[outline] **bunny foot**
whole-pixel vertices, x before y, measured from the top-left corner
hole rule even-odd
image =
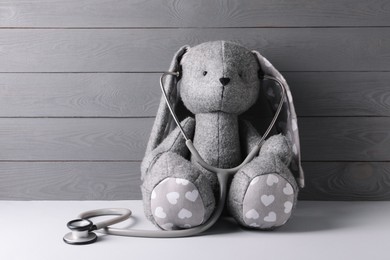
[[[264,229],[271,229],[285,224],[290,217],[296,201],[293,187],[288,181],[279,175],[275,174],[264,174],[266,175],[257,176],[252,179],[245,194],[242,207],[242,216],[245,226],[253,228]]]
[[[193,183],[185,179],[179,178],[166,178],[157,185],[153,190],[151,196],[151,210],[155,220],[159,227],[166,230],[189,228],[200,225],[204,222],[205,213],[206,209],[200,196],[199,191]]]
[[[298,187],[291,173],[282,161],[277,157],[271,154],[266,155],[264,154],[242,168],[235,176],[232,182],[228,197],[228,206],[231,213],[236,220],[243,226],[250,228],[265,230],[269,230],[284,225],[290,218],[295,207],[297,199]]]
[[[150,220],[162,229],[167,230],[182,229],[194,227],[202,224],[209,218],[213,211],[215,206],[215,201],[212,189],[208,179],[188,161],[179,155],[171,152],[166,152],[159,157],[151,167],[150,172],[147,174],[142,187],[145,213]]]

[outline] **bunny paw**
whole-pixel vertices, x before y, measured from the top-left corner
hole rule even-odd
[[[295,192],[292,185],[284,178],[277,174],[265,174],[253,178],[249,184],[248,188],[244,197],[242,211],[244,223],[247,227],[261,229],[271,229],[285,224],[290,217],[295,203]]]
[[[188,228],[198,226],[204,222],[206,210],[199,192],[195,185],[186,179],[169,177],[163,180],[153,189],[151,196],[151,210],[156,223],[161,228],[165,230],[170,230]]]

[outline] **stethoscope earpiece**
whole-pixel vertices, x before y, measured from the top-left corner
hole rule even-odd
[[[66,224],[71,231],[62,238],[66,243],[74,245],[80,245],[94,243],[97,239],[97,235],[92,231],[97,230],[102,233],[107,234],[124,236],[139,237],[168,238],[172,238],[193,236],[203,232],[210,228],[217,221],[225,206],[228,178],[233,175],[254,158],[258,153],[264,141],[274,126],[283,106],[286,94],[284,84],[278,79],[272,76],[262,75],[262,78],[277,82],[281,90],[281,97],[274,116],[270,124],[258,143],[247,156],[243,162],[238,166],[228,169],[223,169],[212,166],[205,162],[200,155],[190,139],[186,135],[171,105],[163,84],[164,77],[168,75],[175,76],[179,78],[181,77],[180,71],[174,72],[164,72],[160,78],[160,86],[168,108],[178,128],[186,141],[186,145],[194,158],[202,167],[216,174],[218,178],[220,187],[219,202],[215,210],[210,218],[206,222],[199,226],[188,229],[167,231],[155,231],[143,230],[123,229],[108,227],[125,220],[129,218],[132,214],[129,209],[117,208],[100,209],[84,212],[79,215],[79,219],[72,220]],[[106,215],[118,215],[111,219],[94,224],[88,218]]]

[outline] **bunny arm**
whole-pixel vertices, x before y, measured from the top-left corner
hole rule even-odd
[[[284,135],[280,134],[279,135],[275,135],[268,138],[264,143],[260,151],[260,155],[263,154],[272,154],[277,156],[288,166],[291,160],[292,156],[292,147],[290,143]],[[249,154],[252,149],[257,145],[261,138],[261,136],[253,126],[250,122],[242,119],[240,122],[240,132],[241,144],[243,155]]]
[[[240,139],[241,149],[243,156],[245,156],[250,153],[251,150],[257,145],[261,138],[261,136],[249,121],[240,118],[239,123],[239,127]]]
[[[177,126],[157,147],[147,154],[145,156],[141,164],[141,180],[145,180],[144,179],[151,165],[163,154],[167,152],[172,152],[182,156],[182,157],[187,158],[189,152],[185,144],[185,140],[181,133],[179,128]],[[184,131],[189,138],[193,137],[195,126],[195,121],[192,117],[188,117],[181,122],[182,127]]]

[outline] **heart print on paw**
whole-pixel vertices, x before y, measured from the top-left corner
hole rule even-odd
[[[157,185],[153,190],[151,196],[151,207],[152,213],[156,222],[162,229],[171,230],[194,227],[203,223],[205,212],[204,206],[198,190],[195,185],[187,180],[179,178],[166,178]]]
[[[295,196],[293,187],[286,179],[276,174],[268,174],[254,177],[249,185],[244,198],[243,205],[243,218],[246,225],[254,228],[267,229],[283,225],[290,218],[294,203],[294,198]]]

